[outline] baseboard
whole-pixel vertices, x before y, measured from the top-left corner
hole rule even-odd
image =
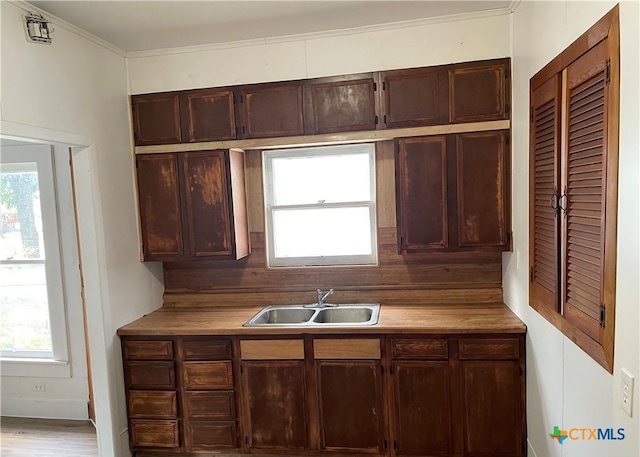
[[[4,397],[0,407],[0,412],[1,416],[57,419],[80,420],[89,420],[86,400],[48,399],[8,398]]]

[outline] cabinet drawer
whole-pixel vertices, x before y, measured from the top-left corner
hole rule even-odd
[[[380,339],[318,339],[314,341],[314,359],[381,359]]]
[[[231,359],[231,342],[223,340],[209,341],[203,340],[201,341],[196,340],[192,341],[184,341],[181,343],[182,355],[185,360],[226,360]]]
[[[131,389],[175,389],[175,371],[173,362],[126,362],[125,371],[125,375],[128,382],[127,386]]]
[[[195,390],[222,389],[233,389],[233,383],[232,365],[231,361],[221,361],[217,362],[183,362],[183,373],[184,385],[186,389]]]
[[[460,339],[459,346],[460,359],[467,360],[483,360],[487,359],[498,360],[518,360],[520,355],[519,346],[519,341],[515,338],[509,338],[507,339]]]
[[[176,393],[172,391],[129,391],[129,417],[134,418],[174,419],[177,419],[177,412]]]
[[[137,447],[148,447],[175,448],[179,447],[179,432],[177,420],[164,421],[154,420],[138,420],[134,419],[130,421],[131,427],[131,445]]]
[[[302,339],[285,339],[283,340],[244,340],[240,341],[240,350],[242,360],[304,360],[304,344]]]
[[[188,450],[204,450],[218,448],[237,448],[236,422],[232,421],[188,421],[185,426],[185,432]]]
[[[124,341],[124,355],[127,360],[171,360],[173,357],[173,345],[172,341]]]
[[[444,360],[448,359],[448,343],[446,339],[394,339],[392,342],[392,356],[396,359],[423,359]]]
[[[193,391],[189,392],[185,392],[184,400],[185,412],[186,417],[194,419],[234,420],[236,415],[234,393],[229,391],[217,392],[198,392]]]

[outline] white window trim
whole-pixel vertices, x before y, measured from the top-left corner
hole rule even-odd
[[[60,244],[58,210],[53,157],[53,152],[51,148],[48,154],[40,151],[28,150],[18,151],[14,149],[3,151],[1,159],[3,163],[14,163],[33,162],[37,163],[41,210],[43,222],[43,233],[45,256],[45,272],[47,280],[47,287],[52,348],[52,352],[42,351],[20,351],[4,350],[0,351],[2,362],[3,375],[7,375],[11,365],[28,363],[33,364],[44,363],[48,365],[59,364],[68,364],[69,359],[68,352],[65,299]],[[28,263],[0,261],[0,263]],[[8,365],[4,362],[13,362]],[[68,370],[64,369],[63,374]]]
[[[268,267],[280,268],[285,267],[345,266],[376,266],[378,262],[377,241],[376,181],[375,145],[371,143],[360,143],[360,144],[281,150],[263,151],[263,176],[264,184],[266,244]],[[347,208],[348,207],[368,207],[370,218],[371,248],[372,255],[321,256],[276,258],[273,247],[274,243],[273,214],[276,210],[285,209]],[[362,154],[366,152],[369,156],[371,200],[333,203],[326,203],[283,205],[275,206],[274,199],[272,159],[287,157],[314,157],[332,155]]]

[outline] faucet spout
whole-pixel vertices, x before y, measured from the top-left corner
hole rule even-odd
[[[338,305],[334,304],[331,304],[325,303],[325,301],[329,295],[330,295],[334,294],[334,290],[332,287],[328,292],[324,293],[321,289],[317,289],[317,302],[316,306],[319,307],[335,307]]]

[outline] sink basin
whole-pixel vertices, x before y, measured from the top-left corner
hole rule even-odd
[[[296,324],[305,323],[309,321],[315,313],[314,309],[303,308],[299,307],[267,307],[248,322],[255,325],[268,325],[291,324]]]
[[[341,304],[334,307],[321,307],[306,305],[281,306],[275,305],[267,306],[261,310],[243,325],[247,327],[267,327],[278,326],[293,327],[348,326],[357,326],[374,325],[378,322],[380,304]]]
[[[369,325],[376,322],[371,322],[374,317],[377,323],[377,312],[375,317],[374,314],[374,308],[369,306],[351,306],[347,307],[343,307],[329,308],[320,310],[312,321],[317,324],[364,324]]]

